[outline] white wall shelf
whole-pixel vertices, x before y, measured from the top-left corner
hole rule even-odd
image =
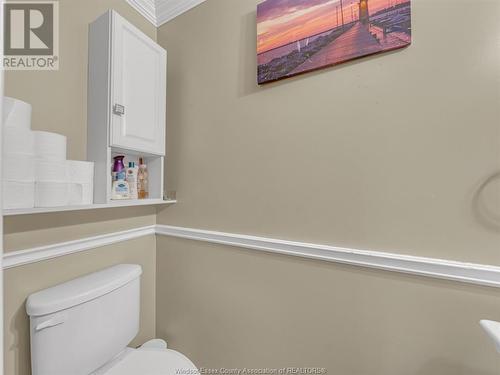
[[[178,201],[174,200],[150,199],[146,199],[142,200],[133,200],[113,201],[109,203],[87,205],[75,206],[50,207],[48,208],[36,208],[14,209],[9,209],[3,210],[3,216],[10,216],[23,215],[47,213],[52,213],[72,211],[89,210],[108,208],[143,206],[164,205],[174,204]]]

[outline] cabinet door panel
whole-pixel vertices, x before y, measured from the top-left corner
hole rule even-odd
[[[111,87],[112,97],[111,145],[143,152],[161,155],[165,154],[166,59],[166,51],[121,17],[116,15],[113,20],[112,88]],[[121,105],[123,110],[122,114],[118,113],[121,109],[114,106]]]

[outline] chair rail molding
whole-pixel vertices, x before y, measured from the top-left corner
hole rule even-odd
[[[377,251],[346,248],[247,235],[157,224],[137,228],[27,249],[4,253],[3,258],[3,268],[7,269],[101,247],[150,235],[158,235],[205,242],[286,255],[382,270],[466,283],[500,288],[500,267],[495,266],[399,254]]]
[[[156,224],[156,234],[244,248],[268,252],[345,264],[428,277],[494,287],[500,287],[500,267],[495,266],[414,256],[367,250],[362,250],[284,240],[237,234],[179,227]]]
[[[4,253],[3,256],[3,268],[7,269],[24,265],[38,262],[79,252],[90,250],[101,247],[146,236],[155,234],[155,224],[149,226],[141,227],[127,230],[110,233],[89,237],[71,241],[63,242],[22,250]]]
[[[165,23],[184,13],[207,0],[126,0],[128,4],[138,11],[142,15],[155,26],[159,27]]]

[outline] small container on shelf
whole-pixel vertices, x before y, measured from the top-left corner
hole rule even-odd
[[[114,156],[114,162],[112,174],[113,176],[111,199],[116,200],[130,199],[128,182],[126,180],[126,172],[123,161],[125,155]]]
[[[148,173],[147,166],[144,162],[142,156],[139,160],[138,181],[138,195],[139,199],[147,199],[149,196],[148,182],[149,177]]]
[[[163,200],[163,175],[164,161],[162,156],[151,155],[120,149],[111,148],[110,162],[108,165],[106,177],[109,182],[102,180],[98,183],[99,171],[96,175],[96,179],[94,184],[96,189],[95,193],[99,193],[99,189],[103,189],[105,182],[107,190],[105,202],[94,201],[94,203],[110,203],[118,201],[151,200]],[[127,186],[118,185],[123,184]]]
[[[138,168],[139,167],[135,166],[135,162],[128,162],[128,167],[126,171],[126,179],[129,186],[129,193],[130,199],[138,199]]]

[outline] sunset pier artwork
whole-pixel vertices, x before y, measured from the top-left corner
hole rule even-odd
[[[257,14],[257,44],[258,84],[265,83],[330,66],[361,57],[408,46],[411,42],[411,5],[409,0],[266,0],[258,5]]]

